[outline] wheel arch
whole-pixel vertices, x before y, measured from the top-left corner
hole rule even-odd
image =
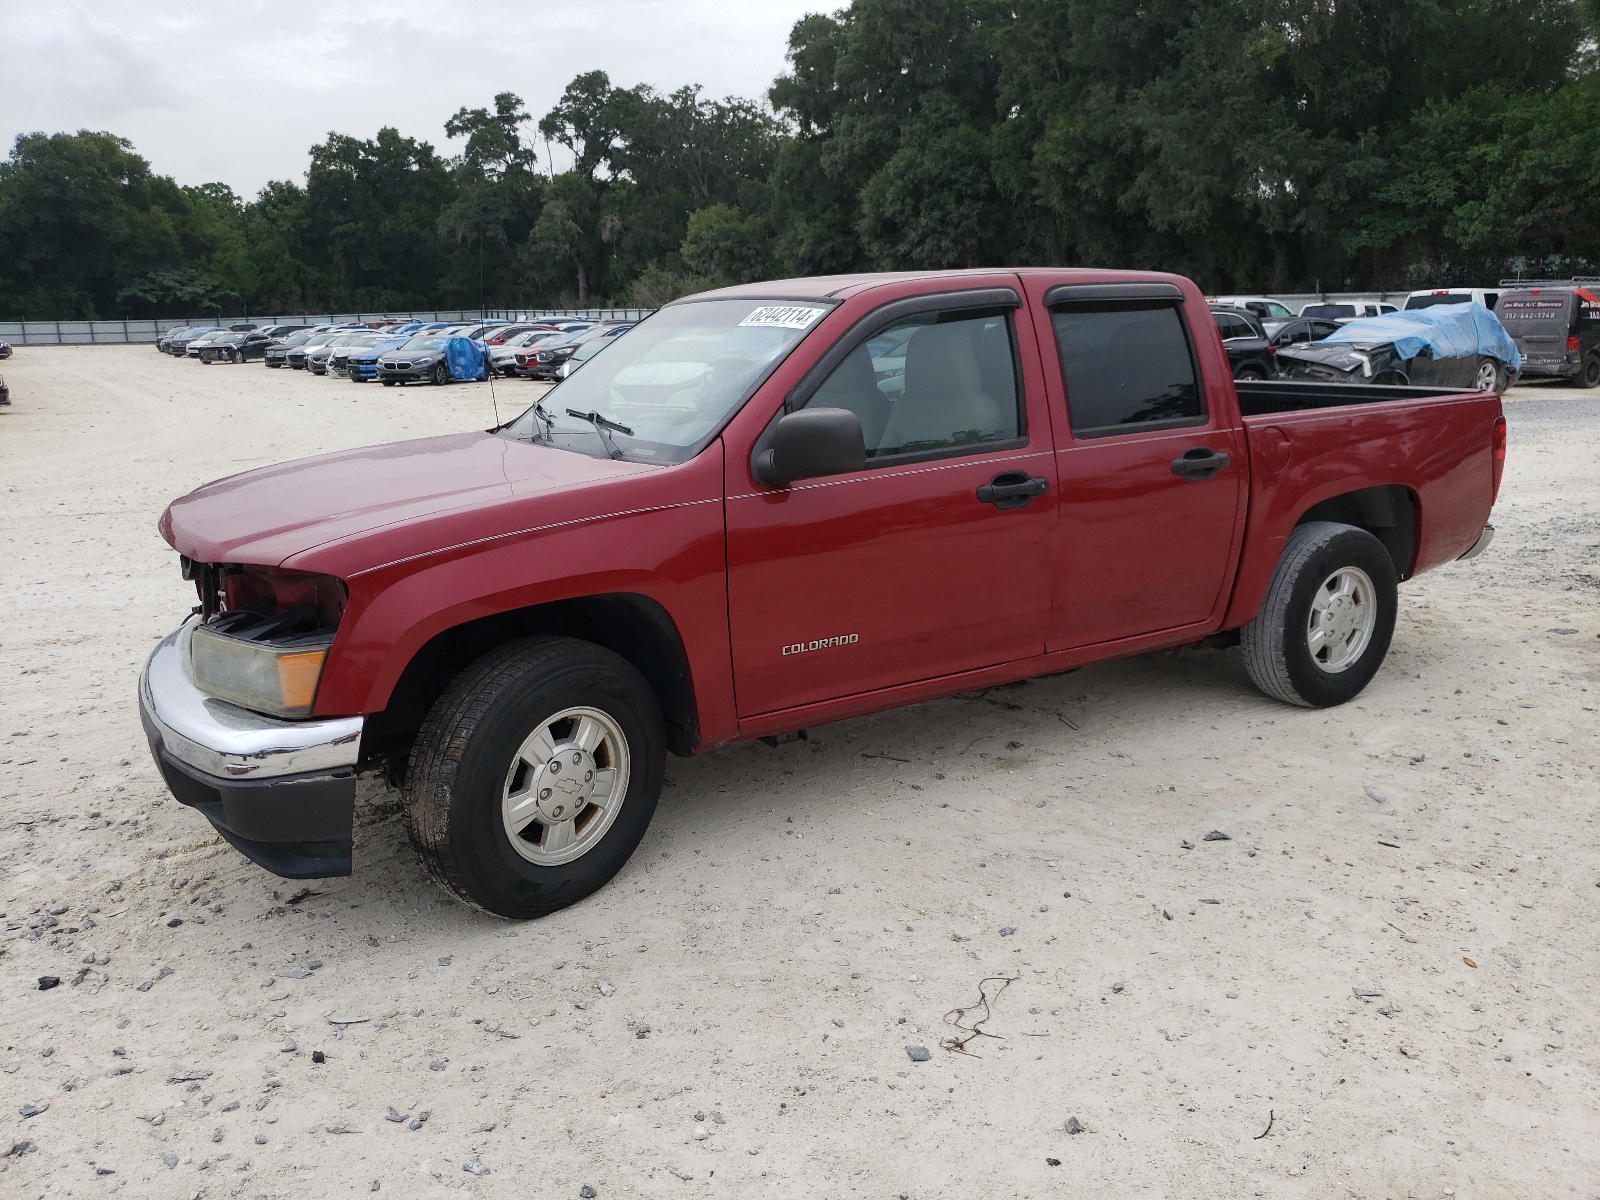
[[[693,755],[700,743],[698,713],[688,658],[680,631],[670,614],[657,600],[635,593],[604,593],[515,608],[460,623],[435,634],[415,652],[403,668],[383,709],[367,716],[360,755],[365,762],[387,757],[393,769],[404,762],[405,753],[431,707],[455,676],[486,652],[517,638],[541,635],[567,636],[599,645],[619,655],[640,671],[657,698],[664,719],[668,748],[679,756]]]
[[[1370,533],[1383,544],[1394,565],[1397,577],[1403,581],[1413,575],[1418,543],[1419,500],[1416,493],[1404,484],[1387,484],[1358,489],[1321,500],[1305,509],[1294,522],[1295,527],[1314,521],[1332,521],[1360,528]]]

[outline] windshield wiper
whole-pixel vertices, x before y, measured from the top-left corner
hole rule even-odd
[[[634,430],[630,427],[617,422],[596,411],[581,411],[569,408],[565,410],[569,416],[590,422],[607,448],[609,456],[614,459],[621,459],[624,455],[607,431],[614,430],[633,437]]]

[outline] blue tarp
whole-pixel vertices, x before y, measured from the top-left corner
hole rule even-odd
[[[1427,345],[1435,358],[1454,358],[1478,355],[1491,356],[1519,370],[1521,357],[1516,344],[1493,313],[1475,301],[1393,313],[1349,321],[1318,344],[1338,344],[1371,345],[1393,342],[1398,356],[1409,361]]]
[[[452,380],[484,380],[487,376],[487,352],[482,344],[466,337],[454,336],[447,340],[445,349],[447,366]]]

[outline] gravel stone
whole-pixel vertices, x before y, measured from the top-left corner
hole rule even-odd
[[[931,1053],[926,1047],[918,1045],[909,1045],[904,1048],[910,1060],[914,1062],[922,1062],[929,1061],[931,1057]]]

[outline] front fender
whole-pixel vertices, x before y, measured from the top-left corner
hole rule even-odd
[[[362,572],[349,578],[350,599],[325,667],[314,715],[367,715],[384,709],[407,664],[434,636],[471,621],[532,606],[605,594],[632,593],[658,602],[677,626],[694,683],[703,740],[718,741],[718,730],[736,728],[727,629],[723,509],[720,495],[644,510],[601,516],[528,531]]]

